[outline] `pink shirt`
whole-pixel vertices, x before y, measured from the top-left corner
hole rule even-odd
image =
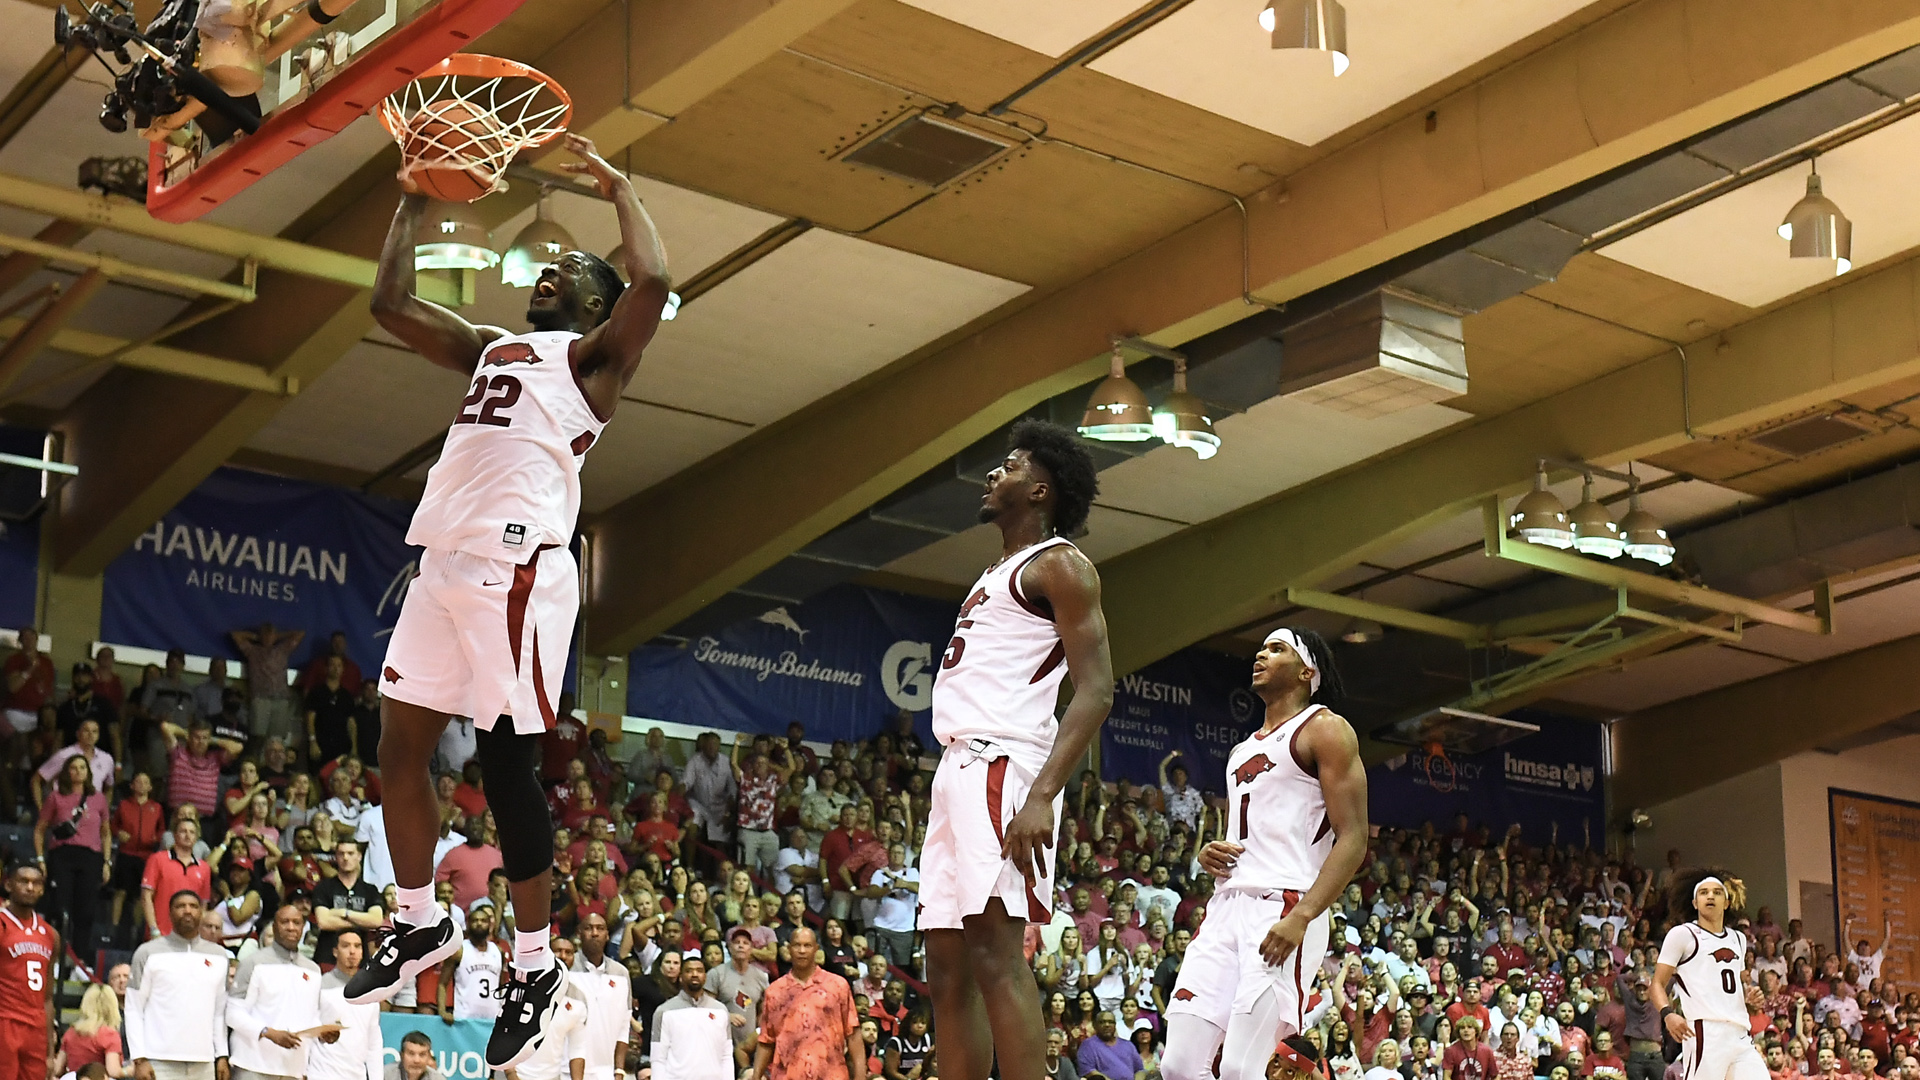
[[[227,760],[226,750],[211,746],[205,754],[196,757],[182,741],[169,753],[168,810],[189,803],[193,804],[205,819],[217,815],[220,790],[220,770]]]
[[[443,856],[435,872],[435,881],[450,881],[453,885],[454,903],[463,910],[475,900],[487,894],[487,881],[490,871],[503,866],[502,857],[497,847],[486,845],[475,847],[463,843],[454,847]]]

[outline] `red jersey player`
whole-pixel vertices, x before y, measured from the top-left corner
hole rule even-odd
[[[1013,428],[1008,456],[989,476],[980,515],[1003,533],[1003,557],[983,573],[963,606],[933,690],[933,733],[945,748],[933,784],[922,866],[920,927],[925,931],[927,970],[940,1038],[937,1063],[942,1080],[986,1080],[998,1050],[999,1075],[1008,1080],[1045,1078],[1045,1036],[1036,981],[1022,951],[1028,922],[1044,924],[1051,918],[1055,825],[1062,789],[1112,705],[1113,680],[1097,574],[1089,560],[1066,538],[1082,526],[1098,486],[1090,454],[1071,431],[1051,424],[1025,420]],[[1063,677],[1071,677],[1075,693],[1064,715],[1055,721],[1056,694]]]
[[[1282,627],[1269,634],[1255,660],[1251,689],[1265,704],[1265,724],[1231,751],[1227,763],[1228,839],[1211,842],[1200,852],[1199,863],[1217,882],[1203,927],[1186,952],[1168,1007],[1168,1042],[1162,1068],[1167,1080],[1201,1080],[1212,1077],[1217,1052],[1220,1080],[1262,1080],[1281,1040],[1301,1033],[1315,976],[1327,951],[1330,931],[1327,909],[1345,888],[1365,856],[1368,835],[1366,775],[1351,725],[1316,700],[1326,679],[1330,694],[1338,689],[1330,654],[1315,633]]]
[[[7,902],[0,910],[0,1080],[45,1080],[53,1020],[48,990],[54,980],[53,963],[59,947],[58,934],[34,910],[45,889],[45,875],[37,863],[22,862],[12,867],[5,880]]]

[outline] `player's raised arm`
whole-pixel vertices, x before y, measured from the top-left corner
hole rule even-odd
[[[621,389],[632,379],[644,351],[661,322],[670,287],[665,252],[657,230],[628,177],[600,156],[592,140],[570,132],[566,137],[567,148],[582,160],[561,164],[563,171],[592,178],[603,196],[614,202],[621,231],[629,286],[616,302],[608,319],[587,333],[581,344],[582,377],[611,369]]]
[[[403,196],[379,258],[371,309],[379,325],[432,363],[465,374],[472,374],[486,345],[503,334],[497,327],[478,328],[453,311],[415,295],[415,235],[430,201],[426,195],[410,191]]]
[[[1060,721],[1053,749],[1034,782],[1024,805],[1006,828],[1002,853],[1019,867],[1030,886],[1036,879],[1034,849],[1054,843],[1053,798],[1061,791],[1109,713],[1115,693],[1106,621],[1101,607],[1099,575],[1089,560],[1076,549],[1062,544],[1043,553],[1025,571],[1023,585],[1028,595],[1043,598],[1050,604],[1075,694]]]

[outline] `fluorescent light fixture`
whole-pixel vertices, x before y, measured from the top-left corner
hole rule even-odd
[[[424,218],[415,236],[415,270],[488,269],[500,263],[500,255],[493,250],[491,234],[470,203],[434,203],[430,214]]]
[[[1594,498],[1592,480],[1590,476],[1584,481],[1582,501],[1570,512],[1569,517],[1574,535],[1574,549],[1583,554],[1597,555],[1610,559],[1618,558],[1624,552],[1624,543],[1618,527],[1604,506]]]
[[[1527,542],[1560,549],[1572,548],[1575,538],[1565,508],[1547,487],[1545,469],[1543,463],[1537,470],[1534,489],[1517,502],[1510,517],[1510,526]]]
[[[1152,421],[1155,436],[1169,444],[1190,449],[1203,461],[1217,454],[1221,442],[1201,400],[1187,391],[1186,360],[1175,360],[1174,389],[1158,409],[1153,410]]]
[[[1808,176],[1806,194],[1791,209],[1778,230],[1782,238],[1789,241],[1791,258],[1834,259],[1837,276],[1851,270],[1851,224],[1835,203],[1823,195],[1821,180],[1816,170]]]
[[[1150,404],[1143,391],[1125,375],[1125,360],[1117,346],[1111,354],[1110,375],[1093,390],[1078,430],[1082,436],[1101,441],[1124,442],[1140,442],[1156,436],[1154,421]]]
[[[1630,508],[1620,523],[1620,530],[1623,535],[1625,555],[1659,566],[1669,565],[1675,557],[1675,547],[1666,531],[1650,513],[1641,508],[1636,487],[1630,498]]]
[[[544,195],[538,205],[535,219],[516,236],[501,262],[502,279],[505,284],[515,287],[532,287],[546,266],[577,246],[571,234],[548,216],[548,201]]]

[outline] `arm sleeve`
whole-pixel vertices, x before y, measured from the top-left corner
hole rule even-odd
[[[1665,937],[1656,963],[1676,968],[1690,958],[1694,949],[1693,935],[1683,925],[1673,927]]]
[[[258,953],[252,953],[240,962],[230,991],[227,997],[225,1011],[225,1024],[232,1029],[233,1034],[245,1040],[257,1040],[266,1026],[254,1010],[251,992],[251,978]]]

